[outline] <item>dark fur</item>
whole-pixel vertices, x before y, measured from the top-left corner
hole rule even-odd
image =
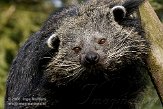
[[[10,72],[7,81],[6,89],[5,108],[8,109],[25,109],[25,107],[30,109],[41,108],[55,108],[61,104],[63,105],[66,104],[73,106],[75,106],[71,104],[101,104],[105,105],[109,109],[134,109],[138,98],[138,94],[144,90],[146,83],[146,77],[147,73],[146,64],[147,49],[141,49],[145,52],[137,59],[133,59],[135,54],[131,54],[131,57],[125,57],[120,59],[123,61],[122,65],[112,66],[117,68],[116,69],[112,68],[109,70],[99,68],[90,68],[90,70],[84,70],[81,75],[74,79],[70,78],[72,81],[64,79],[49,81],[55,74],[52,68],[48,68],[49,64],[53,62],[53,60],[57,55],[58,49],[52,49],[47,46],[46,42],[49,37],[58,29],[62,26],[62,21],[66,18],[74,16],[81,16],[82,13],[79,13],[79,7],[72,7],[55,13],[50,16],[41,29],[41,30],[31,36],[21,48],[18,53],[11,66]],[[134,32],[136,32],[143,37],[143,32],[140,23],[139,19],[126,16],[123,20],[117,23],[123,27],[129,29],[130,27],[134,28]],[[127,16],[134,12],[133,11],[137,10],[139,5],[141,4],[143,0],[128,0],[128,2],[119,3],[108,0],[99,0],[99,2],[104,2],[108,3],[110,7],[113,7],[114,5],[121,4],[127,9]],[[27,105],[17,106],[9,105],[10,102],[25,102],[22,98],[32,98],[32,97],[36,98],[39,97],[47,99],[40,102],[46,102],[46,106],[42,105],[37,106],[35,105]],[[148,48],[147,42],[144,42],[144,45]],[[13,100],[16,98],[20,98],[20,100]],[[128,60],[127,58],[132,58]],[[99,107],[101,109],[104,107]]]

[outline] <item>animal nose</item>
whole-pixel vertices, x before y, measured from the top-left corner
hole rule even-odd
[[[99,54],[91,51],[92,52],[88,52],[85,56],[85,63],[88,64],[92,65],[97,63],[99,60],[99,56],[100,58]]]

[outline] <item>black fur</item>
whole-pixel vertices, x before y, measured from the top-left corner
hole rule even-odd
[[[123,6],[126,8],[127,14],[127,15],[131,15],[134,11],[138,10],[138,8],[142,3],[143,2],[145,1],[143,0],[129,0],[125,1],[122,5]]]
[[[61,105],[71,106],[71,109],[76,104],[80,105],[89,104],[101,104],[105,106],[98,109],[106,108],[107,109],[130,109],[135,108],[134,100],[137,96],[140,91],[145,87],[145,76],[147,72],[145,61],[143,63],[142,61],[132,62],[124,67],[116,71],[109,72],[109,78],[99,72],[106,72],[106,70],[99,70],[94,68],[95,75],[88,73],[90,71],[85,71],[84,75],[76,80],[69,82],[68,84],[59,86],[54,83],[49,82],[44,74],[46,70],[48,64],[51,60],[56,54],[58,50],[56,49],[51,49],[47,46],[46,41],[55,31],[61,25],[61,21],[68,16],[78,16],[78,7],[74,7],[66,11],[64,9],[50,16],[41,29],[41,30],[31,36],[21,48],[18,53],[11,66],[9,75],[7,81],[6,90],[5,105],[5,109],[29,109],[56,108]],[[136,30],[142,35],[142,31],[140,26],[140,22],[138,19],[132,20],[134,19],[124,18],[120,25],[126,27],[135,26]],[[144,0],[129,0],[122,5],[127,9],[128,14],[130,14],[137,9],[140,4]],[[31,105],[26,103],[31,103],[35,101],[31,98],[38,98],[41,97],[40,103],[46,103],[46,105],[42,104],[38,105]],[[25,103],[23,104],[16,105],[16,103]],[[25,100],[29,99],[29,101]]]

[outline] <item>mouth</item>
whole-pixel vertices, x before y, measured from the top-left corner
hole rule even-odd
[[[99,63],[95,64],[92,65],[90,64],[83,66],[86,70],[105,70],[105,68]]]
[[[57,73],[57,77],[55,74],[54,77],[52,77],[54,81],[52,81],[58,85],[58,86],[62,85],[66,85],[70,83],[70,84],[77,81],[81,81],[85,82],[91,80],[89,81],[93,81],[95,82],[100,79],[100,80],[104,80],[108,79],[109,74],[108,73],[107,69],[104,69],[102,65],[100,64],[94,64],[96,65],[91,65],[84,67],[86,66],[81,66],[78,68],[70,71],[66,70],[68,71],[64,70],[63,72]]]

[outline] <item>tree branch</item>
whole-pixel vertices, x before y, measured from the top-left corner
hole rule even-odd
[[[142,25],[145,31],[146,35],[146,36],[150,42],[151,46],[151,49],[148,61],[148,67],[150,71],[150,75],[154,85],[160,98],[162,104],[163,106],[163,26],[156,14],[152,7],[147,0],[140,8],[140,15],[142,23]]]

